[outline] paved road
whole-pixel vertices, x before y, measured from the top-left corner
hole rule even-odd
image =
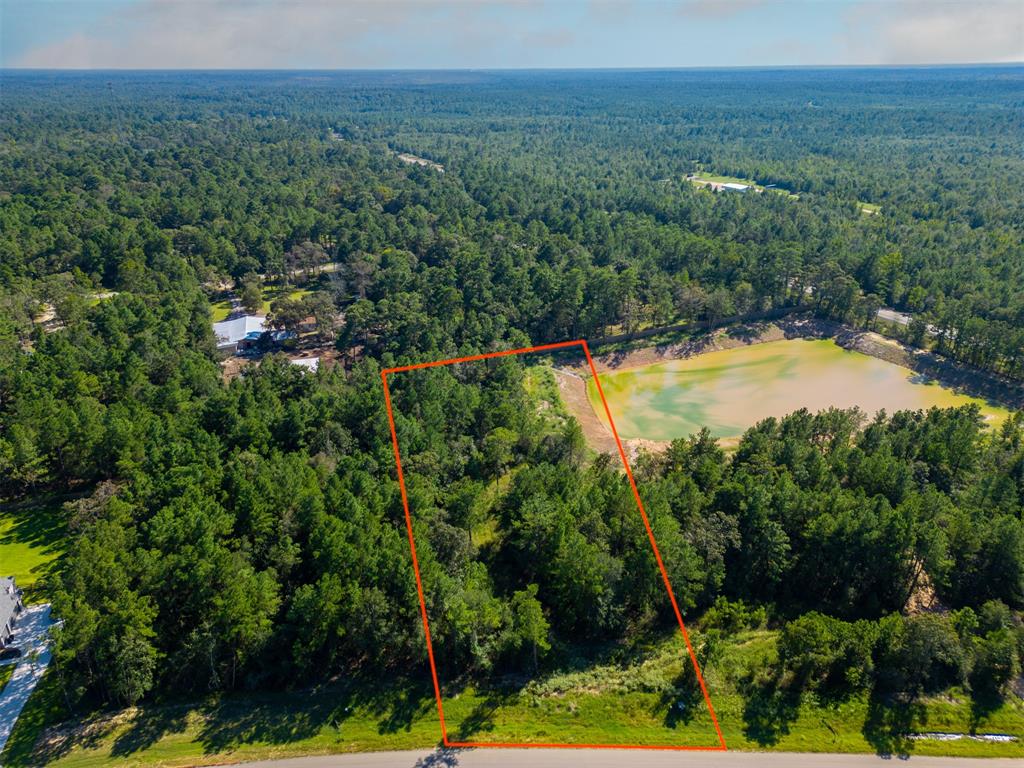
[[[860,755],[806,754],[788,753],[647,751],[642,750],[506,749],[479,749],[475,750],[455,750],[392,752],[298,758],[247,763],[248,768],[524,768],[574,768],[579,765],[588,768],[743,768],[882,768],[886,766],[906,765],[910,768],[1003,768],[1024,766],[1024,759],[981,759],[913,757],[907,759]]]
[[[48,631],[52,623],[49,604],[30,605],[16,620],[15,633],[15,646],[22,650],[23,656],[18,659],[10,680],[0,693],[0,751],[1,753],[13,730],[18,717],[49,664],[51,658]],[[32,658],[33,650],[37,656]]]

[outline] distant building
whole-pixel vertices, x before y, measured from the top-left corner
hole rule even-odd
[[[731,182],[721,184],[721,188],[728,191],[745,192],[750,189],[750,185]]]
[[[0,649],[7,646],[12,642],[16,617],[25,609],[22,600],[22,592],[17,587],[14,577],[2,577],[0,581]]]
[[[293,358],[289,361],[294,365],[301,367],[311,372],[317,371],[319,367],[320,359],[319,357],[313,357],[309,358]]]
[[[245,340],[258,340],[265,330],[265,316],[253,315],[243,315],[236,318],[219,322],[213,324],[213,330],[217,340],[217,349],[232,352],[239,349],[239,344]]]

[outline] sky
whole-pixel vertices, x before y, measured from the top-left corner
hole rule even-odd
[[[29,68],[228,69],[622,68],[647,67],[942,64],[1024,61],[1024,0],[633,0],[187,0],[0,0],[0,66]]]

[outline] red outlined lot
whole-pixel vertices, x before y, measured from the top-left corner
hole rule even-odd
[[[627,458],[617,431],[586,341],[577,340],[444,360],[395,367],[382,370],[381,375],[390,428],[399,486],[402,500],[432,679],[440,722],[443,744],[448,747],[505,747],[643,749],[672,750],[725,751],[726,745],[720,727],[664,564]],[[717,746],[557,743],[472,742],[449,740],[445,721],[441,691],[432,645],[430,630],[415,541],[388,381],[388,376],[401,372],[514,355],[569,348],[581,347],[594,379],[617,447],[662,578],[719,742]]]

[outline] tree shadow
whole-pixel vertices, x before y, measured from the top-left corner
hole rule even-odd
[[[146,707],[139,710],[130,727],[115,738],[110,754],[114,757],[124,757],[152,746],[167,734],[183,732],[186,728],[188,709],[184,707],[167,708],[153,707]]]
[[[254,743],[286,744],[314,736],[330,721],[336,707],[324,701],[316,701],[294,707],[283,707],[272,702],[248,703],[232,700],[216,703],[202,709],[204,723],[196,739],[202,746],[206,755],[234,750],[244,745]]]
[[[691,668],[687,666],[674,682],[673,687],[661,695],[659,699],[659,706],[667,710],[663,722],[666,727],[675,729],[679,724],[689,724],[705,704],[704,697]]]
[[[46,559],[29,570],[40,584],[59,569],[66,544],[66,523],[59,503],[65,496],[57,496],[50,499],[0,505],[0,518],[5,518],[9,524],[0,536],[0,544],[25,546],[35,551]],[[35,599],[38,585],[22,585],[31,599]]]
[[[927,712],[925,706],[917,700],[906,700],[874,694],[869,697],[867,714],[862,731],[865,739],[880,756],[887,757],[894,755],[908,758],[914,747],[914,743],[910,736],[914,731],[923,728],[927,722]]]
[[[494,716],[501,707],[510,703],[519,693],[518,689],[509,687],[501,688],[495,687],[483,692],[483,698],[461,722],[452,736],[453,741],[468,741],[479,735],[494,730]]]
[[[251,698],[225,700],[212,704],[203,711],[205,723],[197,738],[207,755],[232,750],[249,743],[285,744],[313,737],[329,726],[341,733],[347,720],[357,711],[378,719],[378,734],[387,734],[410,730],[415,720],[429,711],[435,703],[432,692],[427,686],[404,679],[382,686],[380,681],[355,679],[342,686],[328,686],[305,693],[280,694],[289,700],[283,703],[279,697],[263,697],[255,702]]]
[[[778,677],[773,677],[760,683],[750,682],[744,696],[745,700],[743,714],[744,725],[743,732],[745,737],[761,746],[771,746],[777,744],[782,737],[790,733],[790,724],[797,719],[802,697],[800,691],[783,686]]]
[[[465,748],[441,747],[434,752],[427,756],[419,759],[415,764],[414,768],[453,768],[459,765],[458,755],[468,750]]]
[[[0,505],[0,515],[9,519],[12,523],[0,538],[1,544],[21,544],[40,549],[47,554],[54,554],[60,552],[64,540],[65,524],[58,508],[54,509],[42,502],[30,505]]]
[[[312,689],[277,693],[255,692],[219,697],[200,704],[154,704],[140,707],[128,722],[111,712],[98,712],[87,718],[68,719],[53,675],[47,675],[21,717],[5,751],[5,766],[29,766],[52,762],[77,748],[100,748],[113,736],[110,755],[121,762],[154,746],[170,734],[183,734],[195,727],[194,741],[209,755],[236,750],[248,744],[284,745],[312,738],[330,727],[342,738],[346,721],[355,716],[376,721],[378,733],[382,735],[411,730],[414,722],[434,708],[433,690],[428,684],[403,678],[383,684],[379,678],[354,676],[341,685],[331,684]],[[437,753],[425,766],[455,765],[453,752]],[[49,727],[45,739],[40,734]]]
[[[743,324],[730,327],[726,330],[725,335],[730,338],[746,343],[751,343],[762,335],[768,327],[767,323],[756,323]]]
[[[417,718],[426,714],[436,706],[436,701],[432,692],[418,686],[409,685],[395,690],[387,695],[376,696],[364,704],[375,717],[380,717],[377,730],[381,734],[391,734],[403,730],[408,732]]]
[[[973,735],[992,714],[1006,702],[1000,692],[976,687],[972,695],[970,710],[970,731]]]

